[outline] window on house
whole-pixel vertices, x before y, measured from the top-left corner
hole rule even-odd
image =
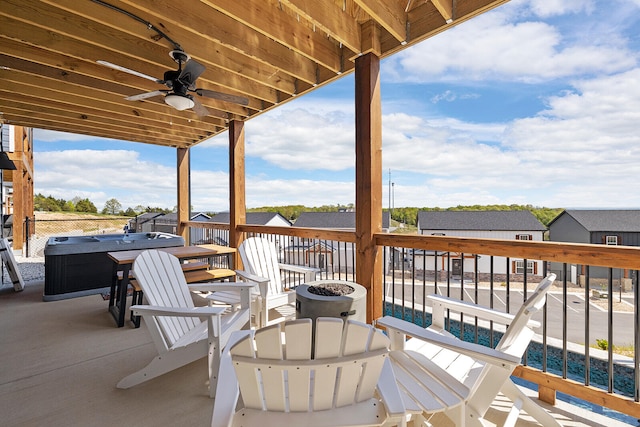
[[[606,245],[618,245],[618,236],[614,235],[607,235],[605,241]]]
[[[516,240],[532,240],[532,235],[528,234],[520,234],[516,235]]]
[[[515,273],[518,274],[523,274],[525,273],[525,269],[524,260],[516,260],[515,263]],[[529,274],[535,274],[534,269],[534,261],[530,261],[528,260],[526,264],[526,273]]]

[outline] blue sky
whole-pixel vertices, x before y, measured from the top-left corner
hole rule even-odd
[[[381,91],[383,99],[383,205],[387,208],[389,180],[393,183],[394,206],[441,207],[476,204],[528,204],[551,207],[640,208],[640,0],[515,0],[436,36],[381,62]],[[247,207],[298,204],[309,206],[344,204],[355,202],[353,74],[246,122]],[[60,198],[89,197],[100,210],[106,200],[116,197],[125,208],[139,205],[169,208],[176,206],[176,149],[37,130],[35,134],[35,192]],[[226,132],[191,149],[192,205],[195,211],[228,211],[228,145]]]

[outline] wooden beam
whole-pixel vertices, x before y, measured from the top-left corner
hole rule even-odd
[[[396,1],[364,0],[353,0],[376,21],[384,28],[398,41],[403,43],[407,40],[406,15],[402,2]]]
[[[190,231],[189,227],[185,225],[190,219],[190,152],[189,148],[177,148],[177,234],[183,237],[186,245],[190,245]]]
[[[357,21],[343,10],[335,5],[329,4],[315,0],[282,0],[291,10],[313,23],[316,27],[344,45],[353,52],[357,54],[361,53],[361,42],[359,25]]]
[[[518,366],[514,371],[513,375],[534,383],[542,385],[546,388],[566,393],[570,395],[604,407],[612,409],[628,415],[638,419],[640,418],[640,403],[628,398],[618,395],[611,394],[604,390],[591,386],[587,386],[579,382],[561,377],[550,373],[541,371],[527,366]]]
[[[175,69],[176,65],[167,54],[172,48],[147,38],[141,38],[134,34],[122,31],[118,27],[103,25],[100,21],[93,23],[84,17],[78,16],[74,19],[63,19],[65,11],[46,4],[31,5],[13,4],[13,0],[7,0],[5,14],[0,22],[0,27],[8,27],[0,30],[8,34],[19,34],[24,31],[25,24],[21,21],[29,20],[38,26],[30,30],[29,38],[37,42],[36,46],[56,51],[63,48],[69,54],[82,59],[104,60],[156,78],[162,78],[165,71]],[[207,73],[214,73],[216,82],[205,86],[209,89],[216,90],[225,88],[233,94],[256,96],[268,102],[274,103],[277,98],[276,90],[252,80],[247,79],[242,73],[230,73],[205,63],[210,68]],[[164,87],[140,77],[129,75],[138,85],[152,85],[150,90],[164,89]],[[51,33],[57,34],[56,43],[52,44]],[[202,84],[206,79],[206,71],[198,82]],[[149,32],[144,26],[139,25],[141,32]],[[118,16],[116,22],[120,22],[125,18]],[[140,92],[133,89],[129,96]]]
[[[123,106],[122,110],[128,117],[128,122],[134,117],[139,120],[151,119],[165,127],[170,118],[172,123],[172,128],[182,128],[190,133],[197,129],[210,129],[210,123],[220,126],[224,125],[224,121],[211,117],[204,120],[193,114],[177,114],[166,107],[162,101],[134,102],[127,101],[122,98],[135,93],[128,87],[128,75],[97,64],[73,59],[38,48],[30,46],[22,46],[11,40],[2,39],[4,54],[0,54],[0,64],[9,70],[1,70],[0,81],[9,81],[16,82],[22,90],[23,85],[58,88],[58,92],[65,92],[68,83],[82,88],[80,92],[84,95],[88,92],[97,95],[96,108],[107,117],[115,112],[106,109],[100,99],[100,93],[119,95],[111,99]],[[63,102],[69,104],[68,98],[63,96]],[[125,76],[121,82],[116,74]],[[16,92],[23,94],[21,90]]]
[[[380,57],[382,53],[381,49],[380,38],[380,28],[378,23],[374,21],[369,21],[362,25],[362,49],[363,53],[372,53],[379,57]]]
[[[246,55],[242,54],[236,50],[211,40],[211,43],[202,43],[202,38],[207,35],[197,26],[201,24],[207,29],[206,21],[210,23],[208,15],[198,16],[196,20],[188,20],[188,26],[183,25],[185,21],[179,22],[184,16],[184,6],[180,3],[175,3],[168,5],[175,9],[168,9],[157,2],[157,9],[138,9],[138,4],[122,6],[129,11],[145,17],[148,21],[153,21],[155,17],[167,27],[173,26],[175,31],[168,28],[168,32],[175,32],[179,42],[186,49],[192,46],[197,46],[197,51],[187,51],[218,77],[222,73],[244,76],[258,83],[268,85],[277,90],[291,94],[295,93],[295,77],[288,74]],[[100,25],[106,25],[138,37],[142,34],[147,41],[151,33],[138,22],[132,19],[127,19],[121,14],[91,2],[79,2],[75,0],[56,0],[47,3],[94,21]],[[199,78],[200,87],[213,90],[221,90],[210,86],[214,82],[206,78],[209,73],[205,73]],[[194,4],[195,8],[199,10],[207,6]],[[160,42],[167,50],[172,48]],[[182,12],[172,13],[179,8]],[[144,6],[140,0],[140,6]]]
[[[295,52],[337,73],[342,73],[342,50],[338,44],[319,32],[314,32],[313,29],[296,20],[294,14],[288,14],[268,2],[240,2],[236,0],[202,0],[202,2],[228,16],[233,20],[236,27],[240,27],[239,23],[254,31],[278,42]],[[323,7],[328,7],[325,3]]]
[[[171,0],[123,0],[129,10],[146,12],[140,15],[155,16],[161,22],[170,24],[163,24],[164,30],[178,41],[180,30],[192,31],[199,34],[213,42],[221,44],[240,54],[267,64],[301,80],[311,84],[315,83],[316,63],[308,58],[302,56],[274,39],[253,32],[232,18],[202,2],[189,2],[189,7],[185,8],[182,3]],[[189,52],[195,54],[200,46],[188,46],[183,47]],[[238,7],[244,7],[245,3],[239,2]],[[184,22],[188,22],[188,27],[184,26]]]
[[[446,23],[451,23],[453,20],[453,0],[431,0],[436,8],[444,18]]]
[[[238,248],[242,242],[243,238],[242,232],[239,231],[238,225],[246,223],[245,177],[245,143],[244,122],[233,120],[229,124],[229,176],[230,182],[229,186],[230,192],[229,246]],[[234,263],[234,268],[239,269],[243,267],[238,253],[236,251]]]
[[[74,96],[85,100],[85,106],[107,110],[113,110],[135,117],[143,116],[154,117],[154,113],[158,122],[166,125],[167,119],[177,115],[176,122],[183,125],[188,129],[200,128],[207,129],[209,124],[220,125],[226,117],[219,118],[211,116],[207,117],[198,117],[195,113],[188,111],[177,114],[175,110],[163,103],[161,99],[157,102],[153,100],[136,102],[126,101],[122,95],[89,85],[92,80],[85,76],[79,76],[77,80],[61,71],[58,77],[48,75],[47,68],[42,66],[34,66],[32,70],[23,72],[19,69],[0,69],[0,82],[5,87],[10,87],[10,81],[20,85],[19,93],[28,92],[29,87],[38,89],[32,89],[31,93],[39,93],[38,97],[42,96],[47,99],[58,99],[62,102],[68,102],[67,99]],[[41,69],[45,75],[31,73],[37,69]],[[158,117],[159,113],[163,117]]]
[[[0,100],[10,101],[3,108],[4,113],[37,119],[55,121],[65,124],[85,126],[89,125],[106,132],[110,132],[135,135],[152,138],[158,140],[166,140],[168,145],[182,139],[197,140],[209,137],[210,133],[193,134],[189,135],[176,129],[168,129],[144,123],[132,123],[131,118],[127,120],[105,117],[93,109],[77,109],[71,104],[64,104],[28,96],[21,97],[5,91],[0,91]]]
[[[380,59],[371,52],[356,59],[355,80],[356,150],[356,282],[367,288],[367,323],[382,316],[382,252],[378,250],[374,234],[382,231],[382,122],[380,88]]]
[[[626,269],[640,270],[640,247],[594,244],[587,244],[541,241],[533,241],[440,236],[412,235],[389,233],[376,235],[376,243],[381,246],[396,246],[400,247],[462,253],[510,257],[520,259],[539,260],[575,264]]]

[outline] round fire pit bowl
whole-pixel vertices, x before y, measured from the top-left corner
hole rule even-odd
[[[307,283],[296,288],[296,318],[310,318],[314,320],[318,317],[337,317],[346,320],[348,319],[366,322],[366,288],[354,282],[339,280],[321,280]]]

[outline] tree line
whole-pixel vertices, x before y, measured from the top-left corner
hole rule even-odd
[[[563,211],[563,208],[556,208],[538,207],[531,205],[520,205],[512,204],[510,205],[460,205],[453,207],[446,208],[434,207],[405,207],[393,208],[391,212],[391,219],[398,222],[411,226],[417,226],[417,217],[418,211],[500,211],[529,210],[540,222],[546,226],[558,215]],[[354,210],[354,204],[348,205],[325,205],[318,207],[308,207],[301,205],[292,205],[272,207],[264,207],[248,209],[247,212],[271,212],[278,213],[289,220],[294,221],[299,217],[302,212],[337,212],[343,210]],[[382,210],[386,212],[390,210],[386,209]]]
[[[61,212],[99,213],[94,203],[87,198],[74,197],[73,199],[69,200],[55,198],[51,195],[45,196],[39,193],[34,196],[34,210],[38,211]],[[139,205],[133,208],[129,207],[125,210],[116,198],[111,198],[105,202],[104,207],[100,213],[110,215],[134,217],[142,213],[150,212],[165,213],[169,213],[173,210],[154,207]]]
[[[538,207],[531,205],[460,205],[448,208],[432,207],[403,207],[393,208],[391,212],[392,220],[411,226],[417,226],[417,211],[500,211],[529,210],[540,222],[546,226],[558,215],[562,212],[564,208],[556,208]],[[53,211],[98,213],[96,206],[87,198],[76,197],[71,200],[57,199],[51,196],[44,196],[38,193],[34,198],[34,209],[40,211]],[[247,209],[248,212],[270,212],[277,213],[293,222],[304,212],[329,212],[350,211],[355,209],[354,204],[323,205],[318,207],[308,207],[301,205],[271,206]],[[145,212],[170,213],[176,210],[139,205],[133,208],[129,207],[123,210],[121,203],[114,197],[105,202],[102,214],[126,216],[133,217]],[[206,212],[212,215],[216,213]]]

